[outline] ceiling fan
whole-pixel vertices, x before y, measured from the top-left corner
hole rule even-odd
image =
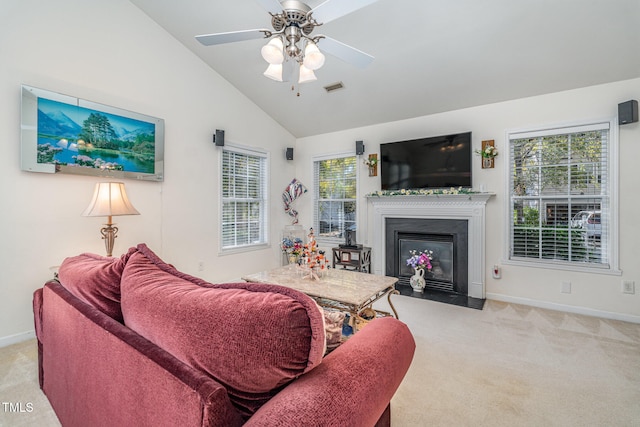
[[[325,52],[357,67],[364,68],[374,60],[373,56],[324,35],[312,35],[313,31],[317,27],[374,3],[379,0],[327,0],[313,8],[298,0],[256,0],[271,16],[272,29],[256,29],[210,34],[196,36],[197,40],[206,46],[263,38],[271,39],[261,50],[262,56],[270,64],[263,75],[277,81],[289,81],[297,64],[299,71],[298,83],[317,80],[313,71],[323,66],[325,58],[319,47]]]

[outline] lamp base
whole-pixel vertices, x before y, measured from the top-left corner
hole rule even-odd
[[[100,230],[104,240],[105,240],[105,247],[108,257],[111,257],[112,255],[114,245],[114,241],[117,236],[118,228],[111,224],[104,224],[107,225]]]

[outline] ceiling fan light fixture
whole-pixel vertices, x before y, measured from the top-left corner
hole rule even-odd
[[[299,84],[312,81],[316,81],[318,79],[317,78],[312,70],[308,68],[303,64],[301,64],[299,68],[299,80],[298,82]]]
[[[312,42],[308,42],[305,48],[305,53],[303,62],[304,66],[310,70],[316,70],[320,68],[324,65],[325,59],[324,55],[318,48],[316,44]]]
[[[284,60],[283,43],[280,37],[273,37],[267,44],[262,47],[261,52],[262,56],[266,62],[272,65],[282,64]]]
[[[321,68],[325,61],[325,52],[342,60],[362,68],[368,65],[375,58],[361,51],[324,35],[311,36],[315,28],[362,8],[379,0],[315,0],[320,4],[313,8],[306,4],[306,0],[257,0],[271,15],[271,29],[257,29],[226,32],[196,36],[197,41],[206,46],[249,40],[268,39],[267,43],[261,48],[261,55],[269,66],[263,74],[270,79],[282,82],[289,82],[295,77],[295,65],[299,65],[299,83],[318,80],[313,72]],[[316,45],[322,39],[322,52]]]
[[[265,76],[271,79],[280,82],[284,81],[283,80],[282,76],[283,74],[283,68],[282,64],[270,64],[266,70],[263,74]]]

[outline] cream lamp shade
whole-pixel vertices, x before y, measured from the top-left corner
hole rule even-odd
[[[305,54],[303,62],[304,66],[310,70],[314,71],[322,67],[325,61],[325,57],[314,42],[308,42],[305,49]]]
[[[317,79],[313,70],[309,69],[303,64],[302,63],[299,67],[299,79],[298,83],[303,83],[317,80]]]
[[[283,44],[282,40],[278,37],[277,37],[270,40],[266,45],[262,47],[261,52],[263,59],[269,63],[273,65],[280,64],[284,61]]]
[[[282,75],[283,73],[283,68],[282,64],[270,64],[267,69],[263,74],[267,77],[273,80],[281,82],[283,81]]]
[[[138,215],[140,214],[133,206],[129,200],[125,190],[124,183],[118,182],[104,182],[96,184],[93,196],[91,202],[82,214],[82,216],[96,217],[103,216],[109,217],[107,223],[101,230],[105,244],[107,256],[112,256],[113,247],[118,228],[113,226],[112,219],[113,216],[131,215]]]

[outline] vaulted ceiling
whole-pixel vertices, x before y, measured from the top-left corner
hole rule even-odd
[[[317,31],[376,57],[367,68],[360,69],[327,54],[324,67],[316,71],[317,81],[301,84],[275,82],[261,75],[268,66],[259,53],[266,40],[260,39],[206,47],[195,40],[195,35],[261,28],[270,29],[271,16],[254,0],[129,0],[199,57],[295,136],[302,137],[415,117],[491,103],[640,77],[640,0],[381,0],[319,27]],[[342,81],[343,89],[327,92],[323,87]],[[313,8],[323,0],[307,0],[307,4]]]

